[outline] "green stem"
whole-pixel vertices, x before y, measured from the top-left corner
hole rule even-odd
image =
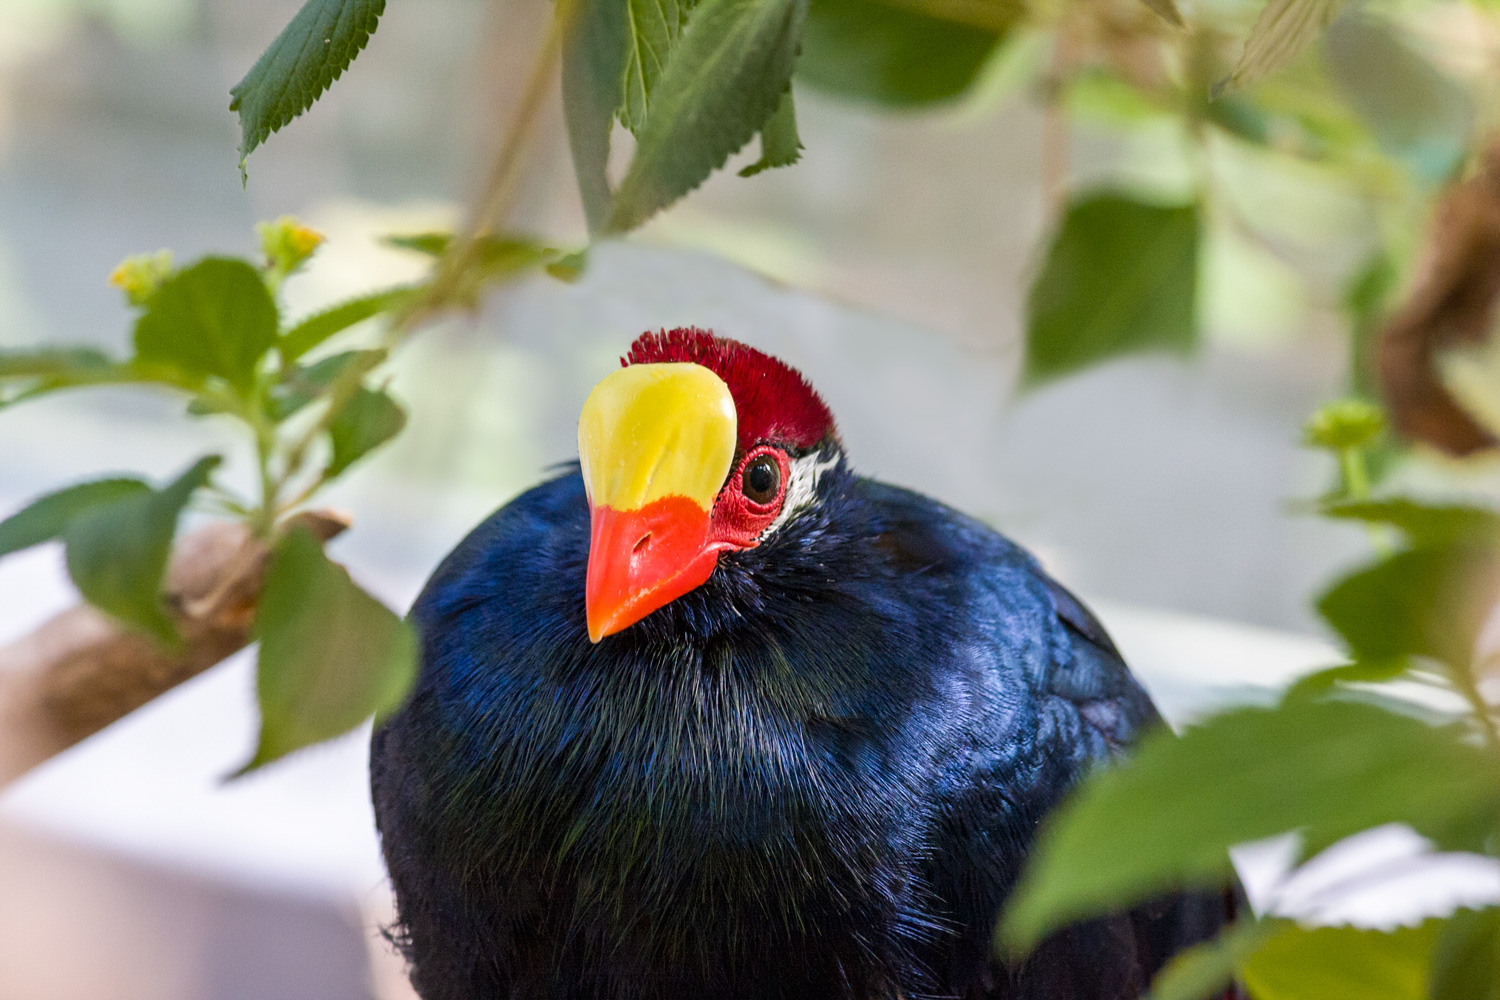
[[[1358,447],[1339,448],[1338,456],[1346,498],[1355,501],[1362,501],[1369,498],[1371,489],[1369,476],[1363,449]]]
[[[1490,707],[1479,691],[1470,665],[1453,665],[1448,666],[1448,677],[1453,687],[1467,702],[1478,724],[1485,742],[1492,750],[1500,752],[1500,734]]]

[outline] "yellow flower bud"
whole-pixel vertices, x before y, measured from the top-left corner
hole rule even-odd
[[[173,270],[173,256],[170,250],[161,250],[153,254],[142,254],[130,256],[120,263],[109,275],[108,284],[122,290],[130,304],[137,307],[143,307],[163,282],[170,276]]]
[[[258,223],[256,228],[267,265],[276,274],[283,277],[294,272],[311,256],[324,241],[322,234],[302,224],[292,216],[284,216],[274,221]]]

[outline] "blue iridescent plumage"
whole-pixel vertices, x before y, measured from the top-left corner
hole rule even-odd
[[[831,442],[823,444],[835,465],[819,480],[817,501],[757,548],[725,555],[707,583],[595,646],[585,631],[583,590],[590,517],[580,476],[573,471],[527,492],[479,526],[439,567],[412,612],[423,639],[423,670],[411,703],[374,736],[371,784],[415,983],[425,1000],[552,998],[1113,998],[1134,997],[1171,952],[1214,932],[1223,916],[1219,900],[1186,895],[1064,932],[1016,970],[991,960],[993,922],[1043,816],[1087,767],[1122,750],[1158,717],[1096,621],[1022,550],[985,526],[920,495],[853,476]]]

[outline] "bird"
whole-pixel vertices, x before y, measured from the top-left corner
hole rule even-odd
[[[370,789],[398,915],[390,931],[422,1000],[1124,1000],[1142,995],[1172,954],[1213,936],[1228,919],[1223,894],[1182,892],[1059,931],[1023,962],[996,955],[994,928],[1046,816],[1091,768],[1117,760],[1162,720],[1097,618],[1022,548],[983,523],[924,495],[855,474],[828,406],[799,371],[746,344],[693,327],[644,333],[590,394],[579,417],[579,462],[513,499],[472,531],[436,569],[409,614],[420,641],[420,673],[407,703],[373,731]]]

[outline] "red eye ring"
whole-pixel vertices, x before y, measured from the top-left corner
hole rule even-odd
[[[748,452],[738,467],[734,479],[737,491],[743,499],[748,510],[758,513],[779,509],[784,499],[790,475],[789,461],[782,451],[771,446],[761,445]]]
[[[784,451],[773,446],[761,445],[753,448],[742,458],[718,496],[711,517],[710,540],[726,549],[744,549],[756,547],[764,533],[779,515],[785,500],[790,478],[790,461]],[[754,467],[766,472],[768,459],[775,471],[774,494],[754,488],[763,484],[753,483],[747,492],[746,474]],[[757,500],[761,496],[767,496],[764,502]]]

